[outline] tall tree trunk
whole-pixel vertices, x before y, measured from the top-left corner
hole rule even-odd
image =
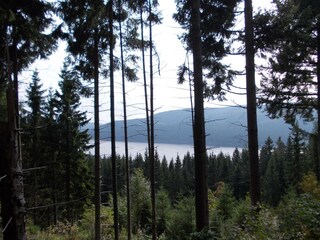
[[[99,31],[95,30],[94,49],[95,58],[94,63],[94,130],[95,160],[95,168],[94,172],[95,176],[95,240],[100,240],[101,230],[100,210],[101,198],[100,174],[100,135],[99,104],[99,54],[98,49],[99,41],[98,32]]]
[[[66,128],[67,129],[66,136],[66,151],[67,155],[65,161],[65,185],[66,196],[67,208],[67,221],[70,222],[71,222],[71,206],[70,202],[71,198],[71,175],[70,177],[71,171],[71,148],[70,144],[71,139],[70,134],[70,123],[68,114],[67,113],[67,117]]]
[[[56,183],[56,175],[55,168],[56,164],[57,152],[54,152],[53,156],[52,171],[52,179],[53,183],[52,187],[52,191],[53,209],[53,224],[56,225],[57,223],[57,205],[56,207],[57,199],[57,193],[56,188],[57,190]]]
[[[196,217],[196,226],[198,232],[209,227],[208,206],[208,194],[207,171],[206,140],[205,142],[205,126],[203,98],[203,91],[204,86],[202,72],[202,54],[201,49],[200,26],[200,0],[194,0],[192,3],[192,12],[191,19],[192,29],[191,27],[192,35],[193,65],[194,67],[194,88],[195,108],[194,125],[195,123],[194,132],[194,143],[195,165],[195,195]]]
[[[142,3],[140,6],[140,18],[141,34],[141,38],[142,62],[143,78],[144,84],[144,88],[145,106],[146,119],[147,133],[148,150],[148,154],[150,154],[151,149],[150,148],[150,126],[149,109],[148,98],[147,83],[146,76],[145,57],[145,48],[144,39],[143,12]]]
[[[317,147],[318,153],[316,158],[315,159],[315,170],[318,181],[320,182],[320,17],[318,17],[317,26],[317,119],[317,133],[318,131],[317,138]]]
[[[25,204],[23,184],[23,177],[21,156],[20,131],[18,125],[19,121],[18,100],[18,83],[17,60],[17,54],[16,56],[17,47],[16,40],[14,40],[13,49],[14,49],[13,60],[13,67],[14,83],[12,83],[11,74],[11,64],[8,43],[6,43],[8,88],[7,89],[7,116],[8,122],[0,127],[6,127],[3,131],[4,144],[0,144],[0,148],[6,146],[3,150],[3,157],[0,161],[3,168],[3,172],[0,177],[2,178],[1,185],[1,213],[3,224],[3,240],[10,240],[14,239],[19,240],[26,240],[25,219]]]
[[[128,140],[128,136],[127,115],[126,94],[125,74],[124,57],[122,30],[121,18],[119,18],[119,28],[120,42],[121,62],[122,84],[123,109],[124,119],[124,130],[125,152],[125,167],[126,179],[126,183],[127,189],[126,187],[127,207],[127,240],[131,240],[132,231],[131,228],[131,205],[130,184],[130,170],[129,161]],[[120,0],[118,2],[119,13],[121,16],[121,9],[122,1]]]
[[[9,145],[9,134],[8,123],[1,122],[0,125],[0,178],[0,182],[1,216],[2,220],[3,240],[14,239],[14,227],[11,221],[12,212],[11,199],[10,197],[12,194],[11,184],[9,176],[10,168],[9,153],[8,155]]]
[[[258,146],[257,116],[256,109],[256,97],[255,74],[255,68],[254,57],[255,53],[254,46],[254,38],[252,16],[252,0],[245,0],[245,38],[246,60],[246,76],[247,98],[247,115],[248,137],[248,143],[250,163],[250,192],[251,202],[252,206],[257,206],[260,201],[259,165]]]
[[[3,214],[2,217],[5,231],[3,232],[4,240],[10,240],[14,239],[19,240],[26,240],[25,221],[25,204],[23,188],[23,179],[22,166],[21,162],[19,158],[18,136],[16,122],[16,117],[14,99],[14,90],[12,85],[10,81],[8,88],[7,97],[8,121],[8,132],[6,141],[8,142],[7,154],[4,158],[6,162],[5,167],[7,170],[7,177],[4,179],[9,182],[5,182],[1,184],[7,183],[7,190],[5,198],[2,204],[4,214],[10,214],[5,216]]]
[[[38,209],[37,211],[38,203],[38,177],[37,170],[30,174],[32,174],[34,187],[33,188],[33,198],[35,209],[33,212],[34,216],[34,223],[37,224],[38,224]],[[33,163],[32,167],[36,169],[38,166],[37,161],[38,163],[39,155],[39,142],[38,131],[36,130],[34,130],[34,135],[32,139],[33,143],[32,148],[32,157]],[[37,128],[36,127],[39,125],[37,119],[35,122],[34,120],[33,127]]]
[[[113,0],[110,0],[108,4],[109,4],[109,25],[110,37],[109,41],[110,49],[110,105],[111,137],[111,149],[112,171],[112,176],[113,198],[114,220],[114,235],[115,233],[114,239],[117,240],[119,239],[118,215],[118,211],[117,188],[117,170],[116,155],[115,122],[115,111],[114,88],[114,67],[113,50],[114,46],[113,35]]]
[[[192,132],[194,136],[194,106],[193,102],[192,87],[192,81],[190,69],[189,56],[187,52],[187,64],[188,72],[189,88],[190,105],[191,114],[192,128]]]
[[[156,214],[156,208],[155,187],[155,162],[154,131],[154,101],[153,80],[153,49],[152,28],[152,8],[151,1],[149,0],[149,27],[150,49],[150,150],[149,154],[150,168],[150,176],[151,192],[151,196],[152,218],[152,239],[155,240],[157,239],[157,235]]]

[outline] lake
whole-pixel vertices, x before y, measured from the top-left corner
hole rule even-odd
[[[167,160],[176,159],[178,154],[181,158],[189,151],[193,155],[193,145],[175,144],[170,144],[158,143],[154,145],[156,149],[161,160],[165,154]],[[144,154],[147,148],[147,143],[133,142],[129,142],[129,154],[133,157],[138,153]],[[208,147],[208,154],[212,153],[217,154],[221,152],[227,155],[228,153],[231,157],[235,148],[233,147]],[[100,145],[100,151],[102,156],[107,156],[107,157],[111,155],[111,141],[102,141]],[[120,155],[124,155],[125,151],[125,142],[116,142],[116,153]],[[94,154],[94,149],[90,150],[91,154]],[[91,140],[90,144],[94,143]]]

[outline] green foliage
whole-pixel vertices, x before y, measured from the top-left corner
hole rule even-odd
[[[317,59],[319,36],[318,18],[320,11],[319,6],[316,6],[316,1],[304,1],[287,0],[289,1],[275,0],[274,7],[270,10],[258,13],[255,18],[256,24],[256,47],[262,51],[262,56],[266,58],[269,65],[262,67],[262,76],[260,102],[266,109],[270,116],[275,117],[284,117],[285,120],[293,123],[298,115],[302,116],[304,119],[311,120],[314,118],[313,114],[317,108],[313,101],[318,97],[313,90],[317,88],[317,81],[314,81],[317,70],[317,64],[314,59]]]
[[[67,217],[69,222],[74,222],[80,218],[92,194],[92,175],[89,163],[85,153],[88,148],[89,136],[86,130],[79,129],[88,122],[85,112],[80,112],[80,96],[83,90],[82,85],[76,75],[73,75],[65,65],[61,73],[60,89],[55,92],[49,91],[48,97],[46,102],[44,96],[45,92],[42,88],[42,85],[36,70],[32,76],[32,80],[27,90],[27,108],[21,120],[21,126],[26,130],[27,134],[22,135],[24,163],[24,168],[27,169],[24,180],[26,184],[25,189],[28,213],[35,223],[42,227],[46,227],[59,221],[64,223]],[[53,207],[44,207],[48,205]]]
[[[217,239],[214,232],[205,230],[202,230],[204,231],[193,233],[191,235],[191,240],[207,240],[212,239],[210,240]]]
[[[252,209],[249,198],[237,203],[237,205],[233,208],[233,212],[231,217],[221,225],[220,230],[221,237],[218,239],[279,239],[277,228],[277,219],[270,209],[264,208],[262,207],[258,212],[257,209]]]
[[[82,218],[79,223],[79,229],[82,235],[87,237],[84,239],[93,239],[94,237],[94,225],[95,217],[94,206],[90,206],[92,207],[86,209],[84,213]],[[110,207],[101,206],[101,235],[105,237],[107,239],[113,239],[113,209]]]
[[[13,1],[9,3],[5,1],[0,1],[0,45],[2,46],[0,49],[0,63],[1,67],[0,80],[0,85],[2,89],[4,84],[8,83],[9,78],[8,74],[9,68],[12,73],[17,74],[24,70],[38,58],[47,58],[57,47],[58,39],[61,35],[61,26],[56,26],[54,19],[54,5],[46,1],[34,0],[28,2],[22,1]],[[11,66],[7,66],[9,62]]]
[[[166,232],[168,225],[168,218],[172,210],[171,203],[168,193],[165,190],[161,189],[157,194],[156,199],[157,219],[157,229],[158,235],[160,235]]]
[[[319,198],[317,198],[308,193],[303,194],[299,196],[291,193],[286,196],[284,200],[279,206],[277,210],[278,211],[279,225],[280,230],[285,237],[282,239],[320,239],[320,214],[319,216],[320,209],[320,205]]]
[[[231,190],[228,186],[223,183],[220,183],[220,185],[217,189],[214,194],[215,199],[211,200],[212,201],[217,201],[216,206],[212,209],[213,213],[213,218],[217,218],[221,221],[223,221],[231,217],[233,208],[234,208],[235,202],[235,198],[234,198]],[[212,221],[215,222],[215,220]]]
[[[234,76],[237,72],[233,70],[227,65],[222,63],[222,59],[227,55],[230,50],[230,45],[233,34],[230,30],[234,27],[236,14],[235,11],[237,5],[240,1],[236,0],[228,1],[223,0],[215,1],[211,0],[209,1],[200,1],[200,25],[201,27],[200,32],[202,43],[202,55],[205,83],[205,91],[206,97],[215,99],[224,100],[226,92],[224,89],[231,84]],[[192,50],[191,16],[192,6],[192,1],[176,0],[176,7],[177,11],[174,15],[174,18],[182,27],[186,32],[181,35],[180,39],[187,50]],[[179,76],[179,82],[183,82],[187,67],[185,65],[181,66],[178,74]]]
[[[140,229],[145,229],[149,230],[150,224],[151,211],[150,188],[150,183],[145,178],[141,169],[135,169],[131,177],[131,198],[135,200],[131,202],[132,220],[132,228],[134,233],[137,233]]]
[[[192,197],[184,197],[176,203],[173,207],[168,216],[167,223],[166,239],[171,240],[179,240],[188,239],[190,238],[190,234],[195,231],[195,217],[194,198]]]
[[[315,198],[320,200],[320,186],[317,180],[315,173],[311,172],[309,172],[309,173],[303,176],[302,180],[299,185],[303,193],[307,193],[310,194],[315,197]]]

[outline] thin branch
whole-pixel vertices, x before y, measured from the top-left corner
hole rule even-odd
[[[1,183],[2,179],[6,178],[7,176],[8,175],[3,175],[5,176],[0,177],[0,181]]]
[[[36,170],[46,169],[48,167],[45,166],[41,166],[43,167],[37,167],[24,169],[21,171],[26,172]]]
[[[12,217],[11,216],[8,222],[4,228],[3,227],[2,233],[4,233],[11,222],[12,221]]]
[[[26,210],[30,210],[41,209],[50,207],[54,206],[58,206],[70,204],[75,203],[81,201],[86,198],[90,196],[88,195],[83,197],[82,197],[76,200],[71,201],[67,202],[63,202],[59,203],[51,204],[43,206],[36,207],[26,208]]]

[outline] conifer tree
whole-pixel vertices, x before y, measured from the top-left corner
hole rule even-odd
[[[233,194],[236,199],[239,200],[240,198],[241,192],[240,194],[241,169],[242,168],[241,163],[241,159],[240,152],[237,147],[233,152],[232,159],[233,168],[232,177],[232,181],[231,181],[233,188]]]
[[[252,7],[252,0],[245,0],[245,50],[246,66],[246,70],[247,112],[248,141],[248,146],[250,162],[250,190],[251,204],[257,207],[261,199],[260,198],[260,179],[258,147],[258,140],[257,117],[256,89],[255,76],[255,65],[254,60],[255,56],[254,43],[253,21],[252,16],[253,12]]]
[[[263,194],[264,200],[273,206],[275,206],[279,203],[282,196],[284,192],[284,183],[283,179],[284,171],[283,167],[285,158],[285,153],[286,149],[284,143],[279,138],[273,153],[270,157],[262,184]]]
[[[95,239],[99,240],[101,231],[100,220],[101,187],[100,184],[100,138],[99,89],[99,85],[101,73],[106,71],[102,68],[109,45],[109,31],[106,27],[109,23],[108,19],[109,13],[104,1],[100,0],[92,1],[73,1],[60,1],[58,9],[61,17],[68,27],[68,35],[67,39],[68,45],[68,52],[74,57],[75,63],[75,67],[81,74],[82,78],[89,81],[93,80],[94,84],[94,122],[95,168]]]
[[[66,217],[67,221],[72,222],[80,216],[87,201],[91,196],[91,177],[88,164],[85,158],[85,153],[88,149],[89,137],[88,130],[81,130],[89,121],[86,116],[86,112],[80,111],[81,97],[85,95],[87,90],[83,87],[79,76],[76,71],[71,71],[65,63],[62,70],[61,70],[59,86],[60,90],[56,92],[56,105],[57,123],[59,135],[59,150],[57,158],[61,163],[63,167],[63,174],[61,177],[65,182],[63,191],[65,198],[64,200],[67,204],[66,209]],[[82,202],[78,200],[82,198]]]
[[[205,97],[223,100],[225,92],[223,89],[224,84],[228,85],[231,84],[235,72],[231,70],[226,66],[221,63],[222,58],[229,52],[227,41],[232,35],[230,29],[233,25],[235,16],[234,9],[239,1],[190,1],[180,0],[176,2],[177,12],[174,16],[175,19],[187,32],[180,36],[187,50],[191,50],[194,58],[193,60],[194,95],[194,124],[195,164],[196,201],[197,229],[200,231],[208,225],[207,194],[207,174],[206,157],[205,134],[203,106],[203,98]]]
[[[271,138],[269,137],[268,137],[264,144],[261,148],[260,155],[260,170],[261,178],[263,178],[266,172],[268,166],[268,162],[270,161],[272,153],[274,148],[273,146],[273,142]]]
[[[285,176],[287,186],[293,187],[299,193],[299,188],[298,184],[301,180],[303,175],[305,172],[305,166],[304,162],[305,160],[303,156],[305,155],[305,145],[306,133],[299,128],[297,124],[293,124],[295,125],[291,128],[291,132],[288,139],[287,146],[287,155],[286,160],[284,165],[285,169],[284,171],[286,178]]]
[[[27,134],[22,138],[24,147],[23,151],[24,159],[24,169],[31,169],[27,173],[26,183],[29,188],[26,188],[25,195],[26,193],[27,204],[29,200],[29,207],[31,206],[36,208],[38,206],[39,202],[38,198],[39,194],[39,185],[43,180],[42,176],[43,176],[41,168],[38,169],[38,167],[44,166],[43,149],[42,135],[43,131],[44,115],[45,98],[44,94],[45,92],[42,88],[41,80],[40,80],[38,71],[34,71],[33,73],[31,82],[27,90],[27,105],[29,109],[22,120],[22,127],[26,129]],[[36,209],[32,215],[35,224],[39,224],[42,220],[38,221],[38,213]]]
[[[300,116],[307,120],[317,119],[317,128],[320,129],[320,99],[320,52],[320,22],[319,18],[320,8],[318,1],[312,0],[303,1],[299,0],[290,0],[284,1],[276,0],[274,6],[271,10],[259,13],[256,17],[256,36],[257,50],[260,50],[261,55],[267,59],[268,64],[262,67],[262,76],[260,102],[272,117],[284,117],[285,120],[293,124],[298,116]],[[319,155],[314,160],[315,171],[320,179],[319,167],[320,165]],[[318,136],[318,151],[319,153],[320,145],[320,136]]]
[[[0,41],[1,48],[0,53],[0,60],[3,71],[1,75],[1,84],[10,84],[11,78],[14,84],[6,87],[13,87],[14,95],[12,95],[13,106],[7,106],[8,111],[13,107],[15,111],[14,115],[16,119],[14,129],[20,129],[19,96],[19,84],[18,76],[19,72],[27,67],[39,57],[46,58],[56,47],[58,35],[59,37],[60,28],[54,28],[52,15],[53,11],[53,5],[42,1],[35,0],[27,2],[9,2],[1,1],[0,6],[1,13],[0,20],[0,30],[1,34]],[[20,184],[21,186],[16,185],[13,189],[21,192],[13,192],[14,196],[18,196],[19,201],[14,201],[15,206],[3,206],[2,211],[10,211],[12,207],[22,210],[18,216],[13,217],[18,220],[13,222],[9,226],[17,227],[15,231],[14,235],[7,235],[10,231],[4,234],[5,239],[25,239],[24,215],[24,204],[22,174],[19,169],[13,170],[20,172],[13,177],[18,177],[10,180],[13,184]],[[17,149],[17,160],[10,159],[6,159],[8,165],[17,163],[17,166],[22,166],[21,145],[20,131],[17,131],[16,146],[12,147]],[[10,198],[15,197],[7,193],[6,197]],[[53,31],[48,33],[48,29],[52,27]]]

